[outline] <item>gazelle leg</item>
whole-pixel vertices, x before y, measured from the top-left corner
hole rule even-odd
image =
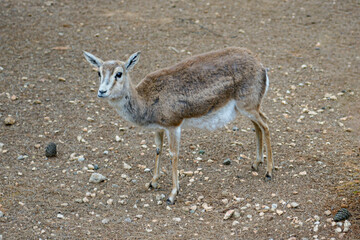
[[[155,162],[155,168],[153,177],[151,181],[148,185],[149,188],[159,188],[158,182],[157,182],[160,176],[160,156],[162,152],[163,145],[163,141],[164,131],[162,130],[160,130],[155,133],[156,155]]]
[[[252,121],[253,124],[255,128],[256,133],[257,145],[257,157],[255,161],[253,162],[252,167],[253,170],[258,171],[258,168],[259,164],[264,162],[263,155],[263,136],[262,131],[258,124],[254,121]]]
[[[271,144],[269,127],[268,127],[267,123],[267,119],[265,115],[260,111],[259,106],[255,109],[247,110],[243,109],[241,104],[237,104],[237,110],[242,114],[249,118],[252,122],[256,123],[259,128],[261,131],[261,137],[265,137],[265,143],[267,155],[267,170],[265,178],[266,182],[272,179],[273,162]],[[256,130],[257,134],[258,143],[263,141],[260,140],[260,139],[258,135],[258,130]],[[258,148],[257,154],[261,153],[260,152]],[[258,155],[256,162],[258,162],[259,157]],[[256,125],[254,123],[255,127],[256,129]],[[258,146],[260,145],[259,143]]]
[[[265,116],[259,111],[261,119],[260,123],[263,129],[264,134],[265,138],[267,155],[267,167],[266,180],[271,180],[273,167],[274,166],[273,162],[273,158],[271,145],[270,134],[269,128],[266,122],[267,122],[267,120]]]
[[[178,195],[179,189],[178,168],[178,158],[180,141],[181,133],[181,129],[180,127],[176,127],[168,130],[169,145],[170,149],[170,154],[172,157],[172,179],[173,185],[172,190],[167,200],[168,205],[169,204],[174,204],[177,193]]]

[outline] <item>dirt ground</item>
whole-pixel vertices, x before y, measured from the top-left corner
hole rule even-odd
[[[4,239],[353,239],[360,239],[360,156],[360,81],[360,3],[355,0],[320,0],[298,1],[294,0],[188,1],[123,1],[105,0],[77,1],[1,0],[0,5],[0,154],[0,235]],[[228,46],[243,46],[257,54],[265,66],[269,68],[270,88],[262,107],[269,118],[276,170],[272,182],[264,182],[265,167],[261,166],[258,173],[252,172],[250,166],[256,155],[255,136],[251,122],[241,116],[224,128],[211,132],[192,130],[183,130],[180,153],[180,192],[175,205],[167,206],[163,197],[170,193],[171,183],[169,154],[162,156],[162,176],[160,190],[147,190],[144,185],[152,178],[155,154],[154,134],[124,121],[108,104],[97,97],[98,77],[83,57],[82,51],[86,50],[104,59],[125,59],[132,53],[140,50],[143,54],[132,74],[133,81],[137,83],[148,73],[173,64],[189,56]],[[336,232],[336,228],[343,230],[344,226],[333,225],[332,218],[341,207],[347,208],[352,215],[349,220],[352,224],[348,233]],[[45,158],[45,148],[50,141],[57,143],[58,155],[52,158]],[[92,170],[108,178],[104,183],[89,183]],[[237,212],[229,219],[223,220],[228,209]],[[6,126],[5,121],[9,115],[16,122]],[[230,165],[222,165],[226,158],[232,159]],[[89,164],[98,165],[99,169],[91,170]],[[300,204],[295,208],[288,206],[293,202]],[[124,169],[124,162],[130,165],[132,169]],[[182,172],[193,171],[188,176]]]

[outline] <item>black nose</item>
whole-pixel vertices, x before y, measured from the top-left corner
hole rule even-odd
[[[99,90],[99,93],[102,94],[106,93],[107,91],[108,90],[101,91],[103,90]]]

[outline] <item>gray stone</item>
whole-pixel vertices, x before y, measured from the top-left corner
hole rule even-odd
[[[29,156],[23,155],[19,155],[21,156],[18,156],[17,160],[23,160]]]
[[[3,217],[4,215],[4,214],[1,210],[0,212],[0,217]]]
[[[125,218],[124,221],[124,222],[131,223],[133,221],[129,218]]]
[[[57,154],[57,147],[55,143],[52,142],[48,144],[45,150],[45,153],[46,157],[55,157]]]
[[[98,173],[93,173],[90,178],[89,181],[91,183],[99,183],[106,180],[107,178],[104,176]]]
[[[110,219],[106,218],[101,221],[103,222],[101,223],[106,224],[110,222]]]
[[[231,160],[228,158],[224,160],[223,165],[230,165],[231,164]]]

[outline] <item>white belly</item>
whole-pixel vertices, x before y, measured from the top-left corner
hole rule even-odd
[[[184,128],[199,128],[203,129],[212,130],[211,131],[224,126],[235,119],[236,115],[236,104],[235,100],[232,100],[224,106],[216,111],[210,113],[204,116],[197,118],[193,118],[185,119],[182,124],[183,129]]]

